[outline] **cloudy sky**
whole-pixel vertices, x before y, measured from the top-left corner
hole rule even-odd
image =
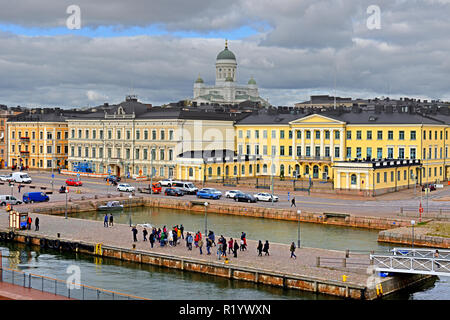
[[[53,106],[68,107],[93,106],[106,102],[119,103],[128,93],[138,94],[139,100],[156,105],[192,97],[193,83],[199,74],[208,83],[214,83],[216,55],[224,48],[224,38],[229,39],[229,48],[236,54],[238,65],[238,82],[245,84],[252,75],[257,82],[261,95],[275,105],[288,105],[305,100],[312,94],[334,94],[336,77],[336,95],[365,98],[387,96],[450,100],[450,0],[229,0],[225,1],[201,0],[0,0],[0,104],[28,106]],[[80,9],[79,19],[73,5]]]

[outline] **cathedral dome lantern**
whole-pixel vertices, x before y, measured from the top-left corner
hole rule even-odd
[[[236,58],[233,52],[228,49],[228,43],[226,39],[225,44],[225,49],[217,55],[216,64],[216,84],[227,82],[227,78],[232,78],[232,82],[236,82],[236,75],[237,65]]]

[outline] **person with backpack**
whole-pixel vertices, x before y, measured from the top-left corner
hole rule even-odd
[[[207,255],[208,255],[212,254],[210,253],[210,249],[212,245],[212,242],[210,238],[208,238],[207,237],[206,242]]]

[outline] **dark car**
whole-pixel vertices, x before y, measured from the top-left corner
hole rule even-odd
[[[429,188],[431,192],[432,191],[436,190],[436,186],[433,184],[429,184],[422,186],[422,191],[425,191],[426,188]]]
[[[168,196],[183,196],[184,194],[184,193],[181,189],[177,188],[172,188],[172,187],[170,188],[166,188],[164,192],[165,195]]]
[[[118,183],[117,182],[121,181],[121,178],[117,176],[113,175],[110,175],[106,177],[105,176],[104,181],[114,182]]]
[[[256,203],[257,201],[257,200],[253,195],[249,194],[241,193],[239,193],[234,196],[234,200],[238,202],[249,202]]]

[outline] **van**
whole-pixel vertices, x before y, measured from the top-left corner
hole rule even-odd
[[[31,177],[26,173],[18,172],[13,172],[11,176],[12,177],[12,181],[20,183],[31,183],[32,181]]]
[[[25,203],[42,202],[49,201],[49,196],[42,192],[28,192],[23,195],[23,202]]]
[[[20,204],[23,202],[13,196],[9,195],[0,195],[0,205],[2,206],[6,206],[4,205],[10,204],[15,205]]]
[[[192,182],[187,182],[175,181],[172,183],[172,187],[176,187],[181,189],[185,194],[196,194],[198,190]]]

